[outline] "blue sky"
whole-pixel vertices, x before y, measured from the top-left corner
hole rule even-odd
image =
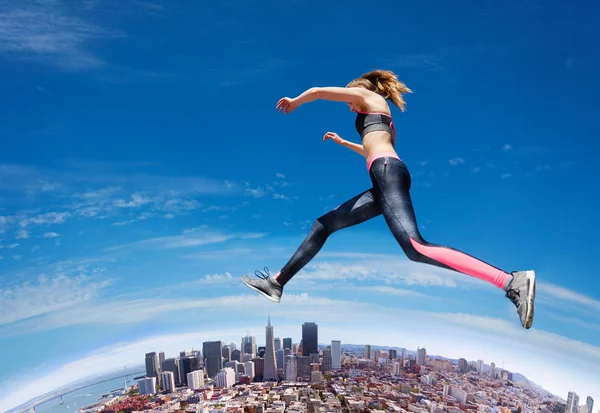
[[[433,3],[421,6],[385,1],[376,9],[357,2],[240,2],[81,1],[40,0],[0,2],[0,82],[3,93],[0,132],[0,382],[12,385],[0,402],[3,411],[36,394],[102,369],[140,363],[148,350],[174,352],[215,339],[238,342],[250,330],[262,343],[267,316],[271,314],[277,336],[300,340],[302,321],[318,322],[321,343],[333,339],[362,345],[367,335],[375,345],[425,346],[429,353],[483,360],[520,372],[564,398],[570,389],[600,401],[600,329],[600,284],[595,266],[598,190],[592,179],[599,173],[598,78],[598,5],[551,1]],[[268,266],[274,274],[294,252],[316,217],[371,186],[362,157],[321,137],[329,130],[358,143],[353,116],[345,104],[317,101],[286,116],[274,110],[279,97],[295,96],[311,86],[341,85],[373,68],[393,69],[412,90],[405,114],[393,109],[398,135],[397,149],[413,175],[412,195],[423,237],[431,242],[455,247],[509,271],[535,268],[539,278],[535,325],[527,332],[520,327],[514,308],[499,290],[469,277],[408,261],[380,218],[333,235],[317,258],[291,281],[279,306],[243,287],[238,276]]]

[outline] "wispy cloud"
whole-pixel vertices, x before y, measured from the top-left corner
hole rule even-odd
[[[509,178],[513,176],[513,174],[509,173],[504,173],[506,174],[502,174],[501,177],[503,179]]]
[[[511,145],[509,144],[505,144],[502,148],[503,151],[509,151],[513,149]]]
[[[585,295],[568,289],[548,282],[540,283],[538,288],[543,294],[547,294],[557,299],[578,304],[600,313],[600,301],[592,298]]]
[[[92,298],[103,288],[109,285],[110,281],[96,281],[86,276],[71,277],[63,276],[50,277],[41,275],[35,283],[28,282],[15,287],[0,289],[0,324],[6,324],[52,312],[76,305]]]
[[[15,238],[18,239],[28,239],[29,237],[29,232],[26,230],[22,229],[18,231],[17,232]]]
[[[457,157],[459,158],[454,158],[449,160],[449,164],[453,166],[454,166],[465,163],[465,160],[463,158]]]
[[[44,238],[53,238],[61,236],[58,233],[54,232],[48,232],[43,235]]]
[[[104,61],[95,55],[86,47],[86,43],[90,40],[123,36],[122,32],[115,30],[103,28],[70,13],[68,8],[63,6],[61,2],[55,1],[50,2],[26,1],[15,3],[4,3],[0,5],[0,53],[10,54],[21,60],[33,60],[71,70],[89,69],[104,65]]]

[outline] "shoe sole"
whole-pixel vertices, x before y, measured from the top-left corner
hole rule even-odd
[[[248,283],[242,278],[241,277],[242,282],[250,288],[255,291],[258,292],[264,296],[268,299],[273,302],[279,303],[280,301],[280,299],[275,297],[273,297],[265,293],[261,290]]]
[[[528,278],[529,284],[528,294],[527,298],[528,310],[526,315],[525,326],[526,330],[530,328],[532,324],[534,315],[534,303],[536,291],[536,278],[535,271],[530,270],[526,272]]]

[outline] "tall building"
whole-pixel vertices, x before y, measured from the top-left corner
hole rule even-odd
[[[240,350],[236,350],[238,349],[231,351],[231,361],[242,361],[241,358],[241,354]]]
[[[567,404],[566,408],[565,413],[578,413],[579,397],[575,392],[572,391],[568,393]]]
[[[268,324],[265,329],[266,333],[265,359],[263,381],[272,380],[278,380],[277,367],[276,359],[275,354],[275,349],[273,331],[273,327],[270,321],[270,315],[268,319]]]
[[[231,361],[232,356],[231,353],[231,348],[228,346],[223,346],[222,349],[222,355],[223,361],[227,362]]]
[[[152,395],[156,394],[157,382],[157,381],[156,377],[148,377],[138,380],[138,386],[139,394],[142,395]],[[158,358],[157,356],[157,360],[158,362]]]
[[[323,351],[323,372],[328,372],[333,369],[332,368],[332,354],[331,350],[328,349]]]
[[[276,351],[276,365],[278,369],[285,368],[284,364],[285,350],[281,349],[277,350]]]
[[[224,367],[215,377],[215,387],[219,388],[220,387],[232,387],[235,383],[235,373],[233,369],[228,367]]]
[[[397,357],[397,350],[393,349],[389,349],[388,353],[389,355],[389,359],[391,360],[395,360]]]
[[[208,341],[203,343],[204,368],[209,378],[214,378],[218,372],[219,373],[223,366],[222,355],[223,341]]]
[[[245,364],[245,372],[248,377],[250,377],[250,381],[251,379],[252,381],[255,376],[255,372],[254,363],[251,361],[247,361]]]
[[[370,360],[371,358],[371,346],[367,344],[366,346],[365,344],[364,354],[364,358]]]
[[[191,372],[186,375],[187,387],[191,390],[193,391],[202,388],[204,385],[204,371],[202,370],[198,370]]]
[[[155,377],[157,385],[159,382],[159,377],[160,369],[159,358],[156,352],[146,353],[145,357],[146,377]]]
[[[165,359],[161,365],[161,368],[162,372],[172,372],[174,375],[174,380],[176,385],[182,384],[181,383],[179,371],[179,358],[167,358],[169,359]]]
[[[197,356],[191,355],[180,358],[179,374],[180,376],[181,384],[190,386],[187,380],[187,375],[192,372],[199,370],[199,365]]]
[[[417,361],[416,359],[417,364],[422,366],[426,365],[426,360],[427,356],[426,349],[424,348],[418,348],[417,351]]]
[[[285,381],[296,381],[298,376],[298,363],[297,365],[298,357],[296,354],[286,356],[285,371]]]
[[[309,356],[313,353],[318,353],[318,327],[316,323],[312,322],[305,322],[302,327],[302,332],[303,356]]]
[[[494,362],[492,362],[490,366],[490,376],[493,380],[496,376],[496,366]]]
[[[277,350],[281,349],[281,339],[279,338],[274,338],[274,343],[275,351],[279,351]]]
[[[164,391],[168,393],[171,393],[175,391],[175,377],[173,372],[171,371],[165,371],[161,373],[161,379],[163,390]]]
[[[477,366],[476,364],[477,371],[481,373],[483,371],[483,367],[484,363],[483,360],[477,360]]]
[[[461,357],[458,361],[458,368],[461,373],[466,373],[468,370],[468,364],[466,359],[462,358]]]
[[[265,362],[264,358],[256,357],[251,360],[252,364],[253,363],[255,371],[255,376],[260,378],[261,380],[264,376],[264,370]]]
[[[586,413],[592,413],[593,411],[594,400],[593,399],[591,396],[588,396],[586,400]]]
[[[341,341],[337,340],[332,340],[331,349],[332,364],[332,368],[333,370],[340,369],[341,367]]]
[[[292,350],[292,339],[290,338],[283,338],[283,350],[288,349]]]
[[[253,357],[257,355],[256,337],[252,336],[247,336],[242,338],[242,347],[241,352],[245,354],[252,354]]]

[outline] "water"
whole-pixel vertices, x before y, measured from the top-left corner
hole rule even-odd
[[[36,413],[76,413],[79,408],[93,404],[99,401],[103,395],[117,389],[123,389],[124,385],[124,380],[127,380],[127,386],[138,383],[133,378],[144,374],[139,372],[134,374],[119,378],[113,379],[100,383],[94,384],[88,387],[63,395],[64,404],[60,405],[60,398],[53,399],[35,407]],[[104,379],[98,378],[98,382]]]

